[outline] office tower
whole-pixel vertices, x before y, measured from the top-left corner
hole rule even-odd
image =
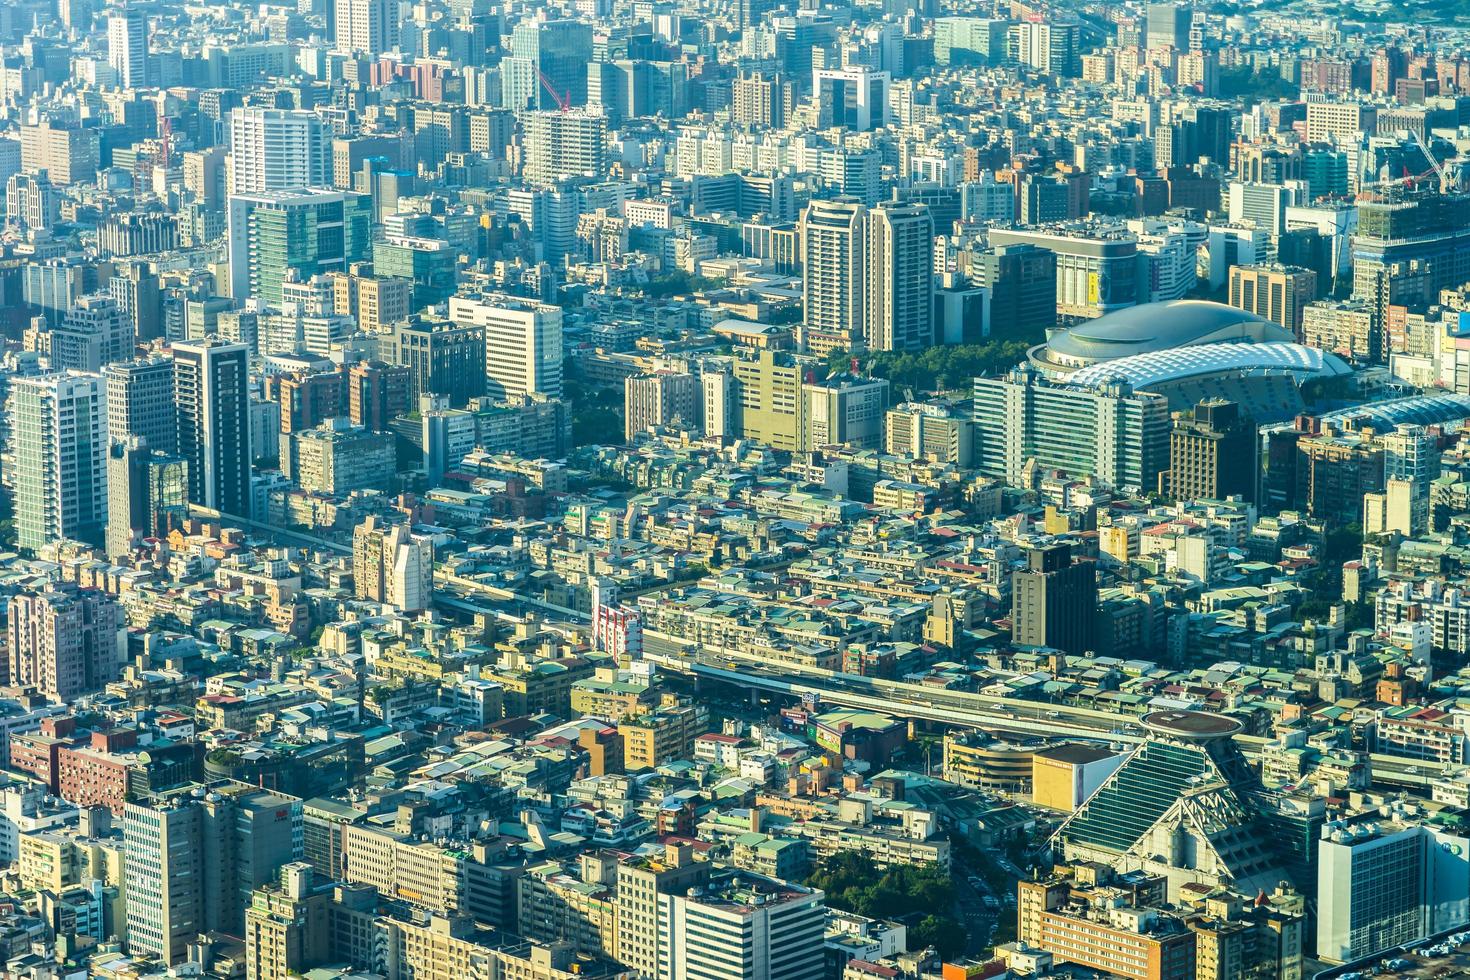
[[[1220,500],[1237,494],[1248,501],[1256,500],[1259,444],[1256,427],[1244,416],[1236,403],[1221,399],[1201,401],[1190,416],[1176,418],[1170,437],[1170,469],[1160,475],[1159,492],[1183,501]]]
[[[715,977],[725,980],[761,980],[780,977],[784,980],[817,980],[825,975],[821,937],[825,927],[826,909],[822,892],[737,870],[713,877],[705,889],[659,894],[658,980]]]
[[[1138,237],[1120,225],[1094,229],[1020,229],[1012,230],[992,229],[987,240],[992,248],[1016,244],[1029,244],[1051,251],[1056,257],[1056,314],[1062,323],[1097,317],[1137,304],[1139,291]]]
[[[1189,49],[1189,32],[1192,20],[1192,9],[1187,5],[1174,3],[1150,3],[1147,8],[1147,49],[1172,48],[1182,53]]]
[[[1253,183],[1233,181],[1228,186],[1227,214],[1231,224],[1249,223],[1275,236],[1285,230],[1287,209],[1303,202],[1306,189],[1300,180],[1289,180],[1281,183]]]
[[[1010,22],[1006,20],[958,16],[936,18],[934,26],[934,55],[936,63],[942,65],[988,64],[1002,62],[1007,54],[1007,39]]]
[[[6,181],[5,200],[6,225],[23,232],[44,232],[52,229],[60,223],[60,208],[61,194],[52,183],[47,173],[12,173]]]
[[[1374,134],[1377,124],[1377,108],[1372,105],[1354,101],[1335,101],[1315,93],[1308,93],[1306,100],[1306,138],[1308,143],[1338,144],[1350,147],[1356,147],[1363,136]]]
[[[343,377],[339,370],[323,371],[300,370],[289,374],[280,374],[266,379],[265,392],[266,399],[279,403],[281,432],[287,434],[311,429],[330,419],[344,415]]]
[[[866,269],[868,209],[853,199],[813,200],[802,218],[801,228],[804,316],[802,336],[805,347],[813,353],[821,354],[834,349],[856,349],[865,341],[864,321],[868,278]]]
[[[485,394],[499,402],[515,395],[539,394],[559,398],[562,393],[563,345],[563,315],[560,307],[506,295],[488,295],[476,298],[456,296],[450,299],[449,316],[456,324],[482,329],[485,354]]]
[[[12,380],[11,387],[10,426],[14,458],[14,507],[18,546],[33,550],[60,539],[99,541],[106,508],[106,409],[100,376],[72,371]]]
[[[32,687],[51,700],[63,703],[99,689],[117,677],[120,660],[120,636],[126,622],[121,604],[107,595],[94,590],[53,584],[40,591],[23,591],[9,598],[6,629],[10,685]]]
[[[546,110],[528,113],[523,117],[525,160],[522,173],[525,180],[533,184],[552,184],[570,177],[592,176],[599,179],[605,172],[605,149],[607,118],[599,111],[588,108],[569,111]]]
[[[282,303],[282,283],[293,276],[303,282],[317,275],[346,270],[349,263],[368,259],[371,242],[371,198],[352,192],[295,190],[232,195],[229,200],[228,224],[231,295],[238,303],[254,297],[275,308]]]
[[[252,463],[249,420],[249,376],[248,349],[243,345],[208,339],[174,344],[173,352],[175,367],[175,400],[178,422],[177,454],[187,461],[190,503],[247,519],[251,514],[251,475]]]
[[[864,377],[854,374],[836,374],[823,380],[807,380],[801,387],[801,426],[799,443],[803,451],[817,451],[824,447],[842,446],[858,450],[881,449],[884,415],[889,403],[889,381]]]
[[[695,433],[699,433],[699,410],[701,406],[701,387],[699,378],[692,374],[661,371],[653,374],[632,376],[625,379],[625,438],[631,445],[636,434],[641,433],[652,427],[672,426]]]
[[[1029,486],[1032,469],[1060,469],[1075,479],[1088,473],[1116,487],[1149,488],[1157,486],[1158,473],[1168,466],[1170,420],[1167,397],[1149,392],[1136,392],[1126,382],[1114,381],[1095,388],[1051,384],[1029,365],[1017,368],[1004,378],[977,378],[974,385],[975,466],[982,474],[1016,486]]]
[[[162,536],[187,517],[188,493],[187,463],[182,459],[149,449],[145,439],[134,436],[122,441],[115,441],[109,446],[107,462],[108,492],[108,513],[105,537],[106,552],[110,559],[125,555],[143,539]]]
[[[1018,178],[1017,194],[1019,205],[1019,219],[1021,224],[1028,225],[1053,224],[1068,219],[1068,189],[1065,182],[1054,177],[1027,174]]]
[[[355,593],[358,597],[384,603],[404,612],[413,612],[428,608],[432,599],[434,550],[432,538],[415,534],[404,524],[386,525],[374,515],[353,529],[353,569]]]
[[[252,891],[274,880],[282,866],[301,858],[302,814],[301,801],[240,783],[220,783],[197,793],[181,792],[161,799],[127,802],[123,820],[129,951],[156,954],[169,966],[187,961],[189,945],[202,933],[220,930],[236,936],[242,934]]]
[[[388,354],[395,365],[407,368],[409,373],[408,387],[410,408],[417,406],[422,395],[433,394],[444,395],[454,407],[461,407],[469,400],[485,393],[486,348],[484,330],[478,327],[460,325],[448,320],[414,317],[396,325],[386,344]]]
[[[1276,323],[1300,338],[1302,331],[1303,310],[1315,298],[1317,278],[1313,271],[1293,266],[1273,265],[1252,265],[1248,266],[1233,266],[1230,271],[1229,288],[1229,305],[1259,315]]]
[[[926,205],[883,202],[868,212],[868,253],[866,259],[866,309],[863,320],[865,346],[873,350],[915,350],[934,344],[934,223],[929,209]]]
[[[1052,251],[1029,244],[1010,244],[992,248],[972,258],[970,265],[970,278],[973,283],[990,291],[990,336],[994,339],[1039,342],[1045,339],[1046,331],[1056,326],[1057,298],[1057,256]]]
[[[103,371],[107,414],[109,443],[123,443],[132,435],[143,439],[149,449],[171,455],[177,449],[178,427],[174,398],[174,361],[168,357],[154,356],[138,360],[109,364]]]
[[[398,38],[399,16],[397,0],[335,0],[335,49],[343,53],[364,54],[375,57],[395,48]]]
[[[1097,610],[1097,591],[1095,570],[1092,561],[1074,561],[1069,544],[1028,548],[1026,568],[1016,571],[1012,579],[1012,639],[1020,645],[1054,648],[1077,656],[1091,650],[1093,641],[1093,623]]]
[[[974,445],[974,424],[972,419],[955,416],[948,405],[940,403],[905,402],[887,411],[885,418],[885,452],[890,455],[952,463],[965,469],[972,465]]]
[[[161,337],[163,331],[162,316],[162,301],[159,278],[147,262],[138,260],[119,263],[116,271],[109,281],[109,293],[131,319],[134,339],[143,343]]]
[[[546,110],[569,106],[581,106],[586,103],[589,65],[593,59],[592,25],[573,20],[552,20],[526,19],[517,24],[511,33],[509,56],[501,62],[503,107],[519,111],[529,109]]]
[[[231,156],[229,193],[233,195],[306,188],[324,188],[331,185],[330,145],[319,116],[310,111],[255,107],[238,107],[229,112],[229,127]]]
[[[123,4],[110,13],[108,23],[108,62],[117,74],[118,84],[125,89],[141,88],[149,84],[148,75],[148,32],[147,17],[144,10]]]
[[[889,95],[891,83],[890,73],[860,66],[814,69],[813,91],[816,98],[819,128],[842,127],[850,130],[865,131],[886,127],[890,122]]]
[[[372,431],[388,431],[391,423],[396,417],[409,411],[409,370],[405,366],[391,365],[381,361],[365,361],[352,366],[347,375],[349,417],[353,423]]]
[[[391,235],[372,244],[372,263],[375,276],[407,282],[410,288],[409,310],[420,311],[429,306],[444,303],[456,290],[456,266],[461,253],[444,240],[407,236]]]
[[[1376,311],[1380,326],[1387,321],[1388,306],[1403,302],[1392,295],[1398,285],[1418,272],[1425,274],[1424,289],[1431,297],[1470,280],[1470,193],[1456,192],[1447,194],[1422,186],[1374,193],[1357,203],[1358,227],[1351,239],[1353,286],[1353,298],[1369,303]]]
[[[732,362],[730,379],[721,390],[721,404],[714,409],[716,418],[728,418],[727,433],[767,445],[775,449],[796,452],[802,449],[803,423],[802,413],[804,406],[801,389],[805,367],[789,354],[763,350],[750,358],[737,358]],[[705,385],[707,423],[711,416],[711,384]],[[720,434],[711,429],[709,434]]]
[[[1331,964],[1375,958],[1394,949],[1464,925],[1464,911],[1467,902],[1466,871],[1467,840],[1463,834],[1447,829],[1390,819],[1370,810],[1372,819],[1354,822],[1332,821],[1323,826],[1317,852],[1317,955]]]

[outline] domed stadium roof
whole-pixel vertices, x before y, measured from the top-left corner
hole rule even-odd
[[[1204,301],[1182,300],[1138,305],[1075,326],[1054,335],[1047,343],[1032,349],[1028,355],[1031,362],[1051,376],[1063,376],[1101,362],[1182,347],[1224,343],[1289,343],[1295,340],[1290,331],[1255,314],[1218,303]]]

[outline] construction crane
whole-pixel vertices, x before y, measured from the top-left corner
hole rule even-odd
[[[1438,185],[1443,189],[1444,173],[1437,159],[1432,153],[1417,129],[1410,129],[1409,133],[1414,143],[1424,155],[1431,167],[1431,171],[1436,178]]]
[[[563,95],[555,89],[547,76],[537,65],[535,71],[541,85],[557,104],[561,112],[568,112],[571,107],[570,94]]]
[[[1438,160],[1429,149],[1417,130],[1409,129],[1407,132],[1410,140],[1421,152],[1429,164],[1429,169],[1417,174],[1410,174],[1406,166],[1401,177],[1362,183],[1358,196],[1360,200],[1381,200],[1381,192],[1392,192],[1401,188],[1414,189],[1423,181],[1431,177],[1435,178],[1436,188],[1442,189],[1444,181],[1444,172]]]

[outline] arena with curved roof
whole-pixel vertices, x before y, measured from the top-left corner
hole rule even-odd
[[[1292,343],[1295,339],[1291,332],[1260,316],[1230,306],[1206,301],[1182,300],[1137,305],[1055,333],[1047,342],[1028,351],[1029,362],[1055,380],[1068,380],[1073,373],[1104,362],[1187,347],[1222,344]]]

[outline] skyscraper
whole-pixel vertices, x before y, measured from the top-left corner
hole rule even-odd
[[[282,285],[293,271],[302,283],[324,272],[345,271],[350,263],[367,259],[371,245],[371,198],[356,192],[286,190],[234,195],[229,198],[228,232],[231,294],[239,302],[254,296],[275,307],[282,302]]]
[[[1028,548],[1026,568],[1014,572],[1012,583],[1012,636],[1014,642],[1021,645],[1056,648],[1078,656],[1091,649],[1094,633],[1093,624],[1097,603],[1097,590],[1095,572],[1092,562],[1076,562],[1068,544]]]
[[[866,264],[866,310],[864,318],[865,344],[871,350],[915,350],[934,343],[934,293],[933,270],[934,228],[929,208],[925,205],[884,202],[868,212],[868,252]]]
[[[346,53],[360,53],[376,56],[392,49],[398,42],[398,0],[335,0],[335,42],[337,50]]]
[[[422,394],[445,395],[453,406],[463,406],[467,399],[484,395],[486,354],[484,328],[463,325],[445,320],[415,317],[396,325],[387,344],[395,364],[408,369],[409,407],[416,407]]]
[[[108,19],[108,62],[117,74],[119,85],[124,89],[141,88],[148,84],[147,72],[148,62],[148,33],[146,13],[140,8],[123,5],[113,10]]]
[[[251,457],[249,414],[248,349],[243,345],[208,339],[174,344],[175,395],[178,423],[177,453],[188,463],[189,502],[246,518],[251,514]]]
[[[504,400],[512,395],[539,394],[560,398],[562,391],[563,337],[563,313],[559,307],[506,295],[488,295],[476,298],[456,296],[450,299],[449,316],[458,324],[482,328],[484,332],[486,384],[485,394],[497,400]]]
[[[323,188],[332,185],[330,142],[323,129],[320,117],[311,111],[253,107],[241,107],[230,111],[229,118],[231,157],[230,194],[256,194],[267,191],[297,188]]]
[[[998,339],[1038,342],[1045,339],[1045,332],[1056,326],[1057,298],[1057,257],[1052,251],[1030,244],[1013,244],[995,247],[975,257],[971,264],[970,273],[974,284],[990,289],[990,308],[991,336]]]
[[[133,437],[124,442],[113,442],[108,449],[107,465],[108,487],[108,516],[105,534],[106,553],[112,558],[127,554],[141,538],[161,536],[169,529],[170,521],[187,517],[188,467],[183,459],[149,449],[144,439]]]
[[[866,271],[867,208],[854,199],[813,200],[803,217],[801,226],[804,312],[802,339],[805,347],[813,353],[821,354],[834,349],[850,349],[865,338],[864,326]]]
[[[150,449],[170,454],[177,448],[177,423],[174,401],[174,362],[170,358],[154,356],[138,360],[109,364],[104,371],[105,392],[109,443],[126,442],[131,435],[142,438]]]
[[[588,67],[593,58],[592,25],[570,19],[554,20],[526,19],[517,24],[511,33],[510,56],[502,61],[502,105],[517,110],[558,108],[558,100],[565,100],[567,105],[580,106],[587,102]],[[547,92],[547,84],[556,94]]]
[[[15,457],[14,504],[18,546],[34,550],[61,538],[97,541],[105,518],[106,496],[105,485],[106,413],[100,376],[72,371],[13,380],[11,388],[11,432]]]
[[[352,422],[373,431],[387,431],[393,419],[409,410],[409,373],[407,368],[378,361],[368,361],[354,365],[347,374],[349,416]]]

